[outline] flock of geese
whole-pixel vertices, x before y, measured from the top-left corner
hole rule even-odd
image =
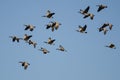
[[[16,36],[9,36],[12,40],[12,42],[18,42],[18,44],[20,40],[23,40],[24,41],[30,45],[32,45],[35,49],[37,45],[37,43],[31,40],[32,35],[24,34],[25,35],[21,38]],[[95,15],[94,14],[89,12],[90,6],[88,6],[88,7],[84,9],[85,10],[80,9],[79,13],[83,15],[85,17],[83,17],[84,19],[88,17],[92,20],[93,20]],[[46,27],[46,29],[51,29],[52,33],[54,30],[58,30],[59,26],[60,28],[61,23],[54,21],[50,21],[49,23],[45,25]],[[104,23],[99,29],[98,27],[99,32],[103,32],[105,36],[108,30],[109,27],[109,30],[112,30],[112,26],[114,26],[110,23]],[[81,26],[79,25],[77,30],[75,31],[82,33],[88,33],[86,32],[87,26],[88,25]],[[27,24],[29,25],[23,25],[25,26],[24,30],[28,30],[32,32],[37,27],[31,24]],[[43,17],[50,18],[48,19],[52,18],[54,18],[52,17],[56,14],[54,13],[49,10],[48,10],[46,14],[41,17]],[[48,39],[49,40],[44,41],[44,43],[51,45],[56,45],[53,43],[57,40],[51,38],[50,36]],[[26,71],[27,67],[31,64],[25,61],[20,61],[19,64],[20,62],[22,67],[23,66]],[[106,5],[100,4],[102,5],[98,5],[97,4],[98,8],[97,12],[99,12],[104,9],[108,7]],[[43,52],[43,54],[46,54],[51,52],[45,48],[42,47],[39,49],[38,50]],[[67,52],[67,50],[61,45],[60,44],[58,48],[55,49],[57,50],[65,52]],[[106,47],[116,49],[115,45],[112,43],[108,45],[106,45]]]
[[[24,36],[22,38],[15,35],[14,36],[10,36],[8,37],[12,39],[12,42],[16,42],[19,43],[20,41],[21,40],[26,42],[24,43],[29,43],[27,44],[34,46],[32,47],[36,48],[37,44],[38,43],[31,40],[32,35],[24,34]],[[46,26],[45,24],[46,28],[47,29],[51,29],[52,33],[54,30],[57,30],[61,24],[61,23],[54,21],[50,21]],[[33,32],[31,31],[35,31],[33,30],[37,27],[31,24],[27,24],[27,26],[25,23],[24,27],[25,26],[24,30],[26,31],[27,30]],[[48,39],[49,40],[44,41],[45,44],[51,45],[55,45],[55,43],[53,43],[57,40],[51,38],[50,36]],[[52,13],[49,9],[46,14],[43,16],[41,17],[52,18],[54,17],[52,16],[56,14],[54,13]],[[27,67],[31,64],[25,61],[21,61],[18,63],[22,63],[21,64],[24,68],[26,71]],[[43,55],[44,54],[50,53],[50,51],[43,47],[41,47],[41,48],[37,50],[42,51]],[[63,52],[67,52],[67,51],[62,45],[59,45],[59,47],[55,49]]]
[[[93,20],[95,15],[94,14],[89,12],[90,6],[87,6],[84,10],[80,9],[80,11],[78,13],[82,14],[84,17],[83,16],[84,19],[88,17],[90,17],[91,20]],[[98,28],[99,32],[103,32],[104,34],[105,36],[107,32],[109,30],[107,29],[112,30],[113,25],[110,23],[107,22],[102,25],[102,26]],[[87,33],[86,28],[87,30],[87,25],[86,24],[83,26],[79,25],[77,30],[75,31],[82,33]],[[102,4],[98,5],[95,5],[98,7],[97,12],[99,12],[104,9],[108,7],[107,6]],[[116,48],[115,44],[111,43],[110,44],[105,46],[106,47],[116,49]]]

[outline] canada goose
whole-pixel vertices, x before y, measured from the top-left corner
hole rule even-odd
[[[25,34],[23,38],[26,42],[27,41],[33,36],[31,35],[29,35]]]
[[[109,23],[104,23],[99,29],[98,27],[99,31],[100,32],[104,30],[102,29],[106,27],[109,26]]]
[[[47,15],[45,15],[41,17],[53,18],[52,16],[56,13],[50,13],[52,12],[48,10],[46,14]]]
[[[45,41],[43,42],[51,45],[56,45],[54,44],[53,44],[55,40],[56,39],[51,39],[51,37],[49,37],[47,42]]]
[[[56,21],[54,26],[56,30],[58,29],[61,24],[62,23],[57,22]]]
[[[51,20],[52,26],[52,27],[56,29],[57,30],[58,29],[60,25],[63,25],[61,23],[54,21],[56,22],[52,22]]]
[[[98,8],[97,12],[101,11],[102,9],[107,8],[107,6],[100,4],[102,5],[95,5],[99,7]]]
[[[27,68],[30,64],[28,62],[24,62],[20,61],[19,64],[20,62],[26,71]]]
[[[87,25],[84,25],[83,27],[79,25],[78,28],[80,29],[76,30],[77,32],[86,33],[88,32],[85,32],[87,27]]]
[[[65,48],[61,45],[58,46],[60,47],[55,50],[58,50],[67,52],[67,50],[65,50]]]
[[[50,29],[48,28],[52,27],[52,24],[50,23],[46,25],[46,29]]]
[[[36,26],[34,26],[30,24],[26,25],[23,25],[27,27],[23,30],[27,30],[30,29],[28,30],[33,31],[35,27]]]
[[[54,29],[57,30],[61,24],[61,23],[54,21],[56,22],[51,21],[50,23],[46,25],[46,29],[52,28],[51,29],[53,33]]]
[[[112,43],[106,46],[105,47],[116,49],[116,46]]]
[[[29,45],[33,45],[35,49],[37,44],[38,43],[31,41],[33,40],[30,40],[28,41]]]
[[[83,15],[85,16],[82,18],[85,18],[90,17],[90,18],[92,21],[95,15],[91,13],[87,13]]]
[[[19,37],[13,36],[8,36],[13,39],[12,40],[14,43],[15,41],[19,42],[20,39],[22,40],[22,38],[18,38]]]
[[[46,29],[47,29],[51,28],[52,32],[54,31],[54,27],[55,23],[51,22],[46,25]]]
[[[84,10],[80,9],[79,13],[83,14],[83,15],[87,13],[88,13],[88,12],[90,8],[90,6],[89,6]]]
[[[43,54],[46,54],[51,52],[49,51],[45,48],[41,47],[40,49],[37,49],[43,52]]]

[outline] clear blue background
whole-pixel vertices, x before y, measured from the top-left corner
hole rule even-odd
[[[0,80],[120,80],[120,37],[120,21],[119,17],[120,11],[119,6],[120,8],[120,0],[0,0],[0,28],[1,26],[0,33],[0,48],[1,46],[0,55]],[[23,37],[24,33],[33,35],[32,40],[37,42],[38,44],[36,49],[29,45],[23,41],[13,43],[9,37],[15,35],[19,37]],[[102,26],[101,25],[106,22],[112,23],[114,25],[112,30],[105,35],[99,32],[97,28]],[[89,18],[83,19],[83,15],[82,15],[77,12],[81,9],[85,9],[89,4],[90,8],[89,12],[95,14],[94,20],[90,20]],[[51,21],[57,21],[62,24],[58,30],[53,32],[45,29],[45,25]],[[78,25],[84,25],[87,24],[88,26],[87,30],[88,34],[82,34],[75,31],[78,27]],[[46,12],[48,9],[52,12],[56,12],[53,19],[49,19],[42,17]],[[35,30],[32,32],[28,31],[24,31],[24,24],[32,24],[36,26]],[[48,37],[52,37],[52,38],[56,39],[54,46],[43,43],[43,41],[47,41]],[[26,71],[18,62],[20,61],[26,61],[31,64]],[[96,5],[103,4],[109,7],[98,13]],[[49,54],[45,55],[40,51],[38,49],[41,47],[46,47],[50,52]],[[107,48],[104,46],[112,42],[115,44],[117,48],[116,50]],[[63,45],[68,52],[62,52],[55,50],[60,44]]]

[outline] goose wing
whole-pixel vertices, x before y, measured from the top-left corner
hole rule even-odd
[[[83,31],[85,31],[87,27],[87,26],[86,24],[83,28]]]
[[[84,13],[87,13],[89,11],[90,7],[89,5],[84,11]]]

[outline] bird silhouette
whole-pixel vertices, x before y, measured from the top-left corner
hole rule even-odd
[[[60,47],[55,50],[63,51],[67,52],[67,50],[61,45],[58,46]]]
[[[31,40],[28,40],[29,45],[33,45],[34,47],[35,49],[37,44],[37,43]]]
[[[49,36],[48,41],[44,41],[44,43],[52,45],[56,45],[54,43],[55,39],[51,39],[51,36],[50,38]]]
[[[35,27],[36,26],[34,26],[30,24],[26,25],[25,26],[24,24],[25,28],[24,30],[28,30],[33,31]]]
[[[108,7],[105,5],[101,5],[103,4],[99,5],[95,5],[98,6],[97,12],[99,12],[104,9]]]
[[[57,30],[61,24],[62,23],[56,22],[53,23],[56,25],[52,26]]]
[[[80,9],[79,13],[83,14],[83,15],[87,13],[88,13],[88,12],[90,8],[90,6],[86,6],[88,7],[84,9],[85,10]]]
[[[85,18],[90,17],[90,18],[92,21],[95,15],[91,13],[87,13],[83,15],[85,16],[82,18]]]
[[[43,54],[46,54],[51,52],[49,51],[45,48],[41,47],[40,49],[37,49],[43,52]]]
[[[20,61],[19,63],[21,63],[21,64],[24,68],[26,70],[30,64],[29,63],[24,61],[25,62]]]
[[[52,28],[51,29],[52,33],[53,31],[58,29],[61,24],[61,23],[54,21],[55,22],[52,21],[46,25],[46,29]]]
[[[84,25],[83,27],[79,25],[78,28],[80,29],[76,30],[77,32],[86,33],[88,32],[85,32],[87,27],[87,25]]]
[[[115,44],[111,43],[110,44],[105,46],[106,47],[116,49],[116,48]]]
[[[55,13],[52,13],[49,9],[46,14],[47,15],[45,15],[41,17],[53,18],[53,15],[55,15]]]
[[[109,23],[104,23],[99,29],[98,27],[99,31],[100,32],[104,30],[102,29],[106,27],[109,26]]]
[[[52,21],[46,25],[46,29],[52,28],[51,29],[52,33],[54,30],[55,23],[53,23]]]
[[[33,35],[29,35],[25,34],[23,38],[23,40],[28,41],[32,36]]]
[[[22,38],[18,38],[17,36],[8,36],[13,39],[12,40],[14,43],[15,41],[20,42],[18,41],[23,39]]]

